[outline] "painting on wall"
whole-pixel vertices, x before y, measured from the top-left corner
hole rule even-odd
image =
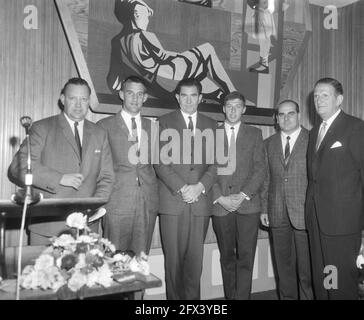
[[[274,105],[279,97],[281,86],[281,74],[284,13],[282,9],[283,0],[136,0],[66,0],[66,4],[59,10],[62,19],[65,8],[69,11],[77,34],[88,74],[96,94],[97,103],[92,111],[107,113],[114,113],[120,110],[121,104],[117,93],[126,77],[133,74],[144,78],[148,84],[150,97],[146,103],[145,114],[151,116],[158,116],[177,107],[174,91],[178,82],[185,77],[194,77],[200,80],[203,88],[203,102],[199,109],[222,119],[222,98],[229,92],[237,90],[245,95],[248,107],[248,114],[271,118]],[[58,6],[64,1],[56,0]]]

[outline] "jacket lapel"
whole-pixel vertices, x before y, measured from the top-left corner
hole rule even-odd
[[[283,149],[281,137],[281,133],[279,132],[275,135],[273,143],[274,149],[273,151],[274,157],[279,160],[284,168],[285,164],[283,156]]]
[[[92,139],[93,132],[91,126],[89,122],[85,118],[83,131],[82,148],[82,159],[85,159],[87,152],[90,140]]]
[[[294,160],[291,159],[294,159],[299,151],[303,149],[304,139],[304,130],[302,127],[301,130],[292,150],[290,155],[288,163]],[[283,156],[282,157],[283,159]]]
[[[342,121],[344,113],[342,112],[344,111],[340,111],[339,115],[336,118],[332,123],[329,128],[323,139],[317,152],[319,154],[325,149],[327,149],[326,146],[330,146],[330,142],[334,142],[333,141],[335,138],[335,131],[336,133],[339,127],[340,129],[340,125]],[[318,132],[316,136],[316,140],[317,142],[317,138]]]

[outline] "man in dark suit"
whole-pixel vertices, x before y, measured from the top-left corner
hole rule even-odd
[[[314,288],[316,299],[358,299],[358,271],[355,263],[360,247],[364,216],[363,190],[364,186],[364,122],[358,118],[348,115],[341,110],[343,99],[343,87],[337,80],[330,78],[323,78],[316,82],[314,89],[314,100],[316,111],[322,120],[321,124],[314,126],[310,133],[308,149],[308,186],[306,202],[306,222],[309,235],[310,247],[312,258]]]
[[[312,290],[308,236],[306,229],[304,215],[304,207],[307,185],[307,172],[306,157],[309,133],[307,129],[300,127],[300,115],[298,103],[291,100],[284,100],[277,107],[277,119],[280,129],[277,133],[265,140],[265,145],[268,162],[268,172],[262,193],[262,213],[261,218],[263,226],[270,227],[273,249],[276,266],[277,280],[279,296],[282,300],[292,299],[310,300],[314,298]]]
[[[38,121],[33,124],[30,130],[31,153],[33,170],[33,184],[35,188],[41,191],[46,198],[73,198],[90,197],[109,198],[114,180],[111,155],[106,133],[104,130],[85,118],[88,111],[91,90],[87,82],[80,78],[72,78],[65,85],[61,93],[60,100],[63,106],[63,110],[61,114]],[[54,220],[63,222],[43,222],[53,220],[49,218],[32,219],[29,227],[30,233],[30,241],[31,245],[44,244],[49,244],[48,238],[59,234],[65,227],[64,219],[58,218]],[[20,186],[24,186],[24,180],[27,164],[27,146],[25,140],[15,155],[8,171],[9,180]]]
[[[154,122],[141,116],[141,111],[143,104],[148,98],[146,85],[143,80],[135,76],[130,76],[124,80],[119,96],[123,101],[122,111],[113,116],[101,120],[97,123],[107,131],[112,154],[116,179],[109,203],[106,206],[107,214],[104,219],[104,228],[105,236],[113,242],[120,251],[131,250],[138,254],[142,252],[149,253],[159,204],[158,193],[158,184],[152,162],[151,156],[157,137],[158,127]],[[154,125],[156,129],[152,130]]]
[[[229,158],[228,167],[231,166],[231,170],[222,174],[218,171],[217,180],[213,187],[213,196],[214,202],[212,222],[220,252],[220,257],[225,297],[229,299],[249,299],[251,294],[252,276],[257,240],[261,207],[259,192],[265,177],[265,161],[263,141],[261,131],[254,127],[244,124],[241,119],[246,109],[245,102],[245,97],[238,92],[233,92],[225,96],[223,110],[226,118],[224,123],[218,130],[224,130],[224,147],[217,151],[227,153]]]
[[[165,267],[167,299],[190,299],[195,300],[200,299],[200,279],[202,271],[203,251],[204,242],[211,213],[212,199],[211,189],[216,175],[216,167],[214,163],[214,133],[216,129],[216,122],[198,112],[197,108],[202,99],[201,90],[201,85],[197,80],[189,79],[180,81],[176,90],[176,96],[180,109],[165,115],[159,118],[161,138],[160,164],[155,165],[157,174],[160,179],[160,226],[163,250],[165,257]],[[206,139],[201,139],[201,133],[210,136]],[[168,144],[162,142],[171,137]],[[170,152],[166,151],[171,146]],[[201,147],[195,149],[195,145]]]

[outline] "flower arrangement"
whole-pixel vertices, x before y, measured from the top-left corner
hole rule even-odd
[[[34,265],[29,265],[24,268],[20,280],[21,287],[25,289],[41,289],[45,290],[50,289],[57,291],[65,286],[72,291],[76,292],[85,286],[90,287],[97,285],[108,287],[115,281],[133,279],[130,275],[134,272],[144,275],[149,275],[149,266],[147,262],[147,257],[143,252],[138,258],[132,251],[122,252],[115,251],[115,246],[108,240],[99,236],[97,233],[92,233],[87,226],[87,216],[80,213],[74,213],[69,215],[66,221],[66,225],[70,228],[70,234],[64,234],[51,240],[51,245],[45,249],[42,253],[36,260]],[[130,274],[128,277],[122,277],[126,274]]]

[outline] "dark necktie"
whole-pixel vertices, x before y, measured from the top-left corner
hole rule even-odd
[[[139,141],[138,138],[138,133],[137,126],[136,122],[135,117],[133,117],[131,118],[132,122],[132,133],[133,141],[136,141],[137,144]],[[139,144],[138,143],[137,156],[139,157],[140,155]]]
[[[193,163],[194,155],[194,127],[192,119],[192,116],[187,117],[189,118],[188,129],[191,130],[191,163]]]
[[[75,136],[76,144],[78,148],[79,154],[82,161],[82,149],[81,142],[79,134],[78,127],[79,123],[78,122],[74,122],[74,132]]]
[[[192,119],[192,116],[187,117],[189,118],[188,129],[190,129],[192,133],[193,136],[194,134],[194,127]]]
[[[289,140],[290,142],[290,136],[287,136],[286,141],[285,149],[284,158],[285,164],[287,165],[290,154],[290,145]]]

